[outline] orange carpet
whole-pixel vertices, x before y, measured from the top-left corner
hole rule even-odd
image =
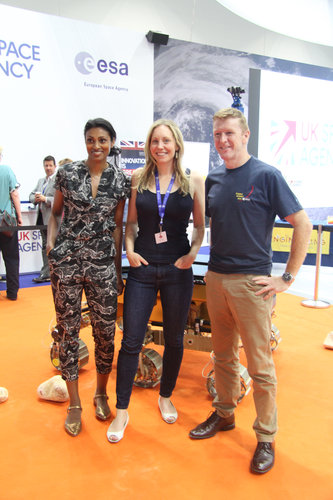
[[[48,329],[54,313],[50,286],[21,289],[17,303],[6,300],[4,291],[0,296],[0,384],[9,390],[9,400],[0,405],[0,432],[1,454],[0,477],[0,499],[5,500],[140,499],[194,499],[219,498],[277,500],[333,500],[333,385],[332,368],[333,352],[322,347],[326,334],[333,329],[333,307],[324,310],[304,308],[299,297],[282,293],[278,298],[274,323],[279,328],[282,340],[274,354],[278,377],[279,432],[276,441],[276,466],[264,476],[254,476],[249,471],[249,464],[256,444],[252,426],[255,414],[251,391],[237,407],[235,430],[201,441],[191,441],[187,436],[189,430],[207,417],[211,407],[211,400],[201,373],[209,358],[209,353],[186,350],[173,401],[179,412],[178,422],[171,426],[162,421],[157,407],[158,387],[151,389],[134,388],[130,409],[130,420],[124,439],[118,444],[109,444],[105,436],[108,424],[95,419],[92,401],[95,385],[93,347],[90,327],[81,330],[82,338],[89,347],[90,361],[80,372],[80,388],[83,407],[83,431],[77,438],[70,437],[63,429],[67,403],[55,403],[39,400],[36,391],[39,384],[57,373],[50,362],[49,349],[51,340]],[[115,395],[115,365],[109,384],[110,402],[114,413]],[[122,332],[117,330],[117,352]],[[150,345],[160,353],[163,347]]]

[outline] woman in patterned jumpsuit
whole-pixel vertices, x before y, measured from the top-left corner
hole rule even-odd
[[[81,429],[81,403],[78,388],[79,333],[81,320],[81,303],[83,290],[89,307],[95,345],[95,358],[97,377],[97,384],[93,402],[96,407],[96,417],[102,420],[108,419],[111,415],[106,388],[113,361],[115,324],[117,307],[117,295],[122,294],[123,284],[121,273],[122,229],[124,202],[130,191],[130,180],[122,170],[106,160],[116,140],[116,134],[111,124],[102,118],[87,121],[84,131],[85,140],[88,156],[87,160],[70,163],[58,170],[56,180],[56,190],[52,212],[48,227],[47,251],[51,270],[51,282],[56,312],[59,349],[60,368],[68,389],[70,400],[64,429],[72,436],[78,435]],[[62,216],[62,220],[58,231],[59,221]]]

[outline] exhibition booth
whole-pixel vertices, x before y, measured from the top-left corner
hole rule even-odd
[[[3,162],[12,168],[20,184],[24,226],[34,225],[36,215],[31,205],[27,203],[28,197],[38,179],[43,176],[42,158],[51,153],[58,161],[63,158],[82,159],[86,156],[83,135],[83,124],[92,117],[103,116],[114,124],[117,134],[117,144],[122,150],[122,167],[130,173],[144,162],[143,148],[147,130],[154,119],[165,117],[173,119],[183,132],[185,143],[184,166],[197,170],[204,176],[220,162],[212,141],[211,124],[213,114],[217,109],[232,105],[229,85],[236,85],[243,89],[242,104],[250,125],[251,135],[249,149],[251,153],[279,168],[307,211],[313,223],[323,225],[321,264],[332,266],[332,244],[327,223],[333,211],[330,189],[333,179],[333,122],[327,106],[318,106],[318,96],[331,95],[333,90],[333,77],[331,69],[172,39],[155,43],[153,37],[147,38],[145,34],[22,10],[0,5],[0,18],[7,21],[1,25],[0,56],[0,94],[8,96],[2,103],[0,127],[1,144],[4,149]],[[20,257],[20,273],[38,272],[41,264],[39,229],[33,228],[19,231]],[[275,227],[272,244],[275,262],[283,261],[290,247],[291,227]],[[306,264],[315,264],[317,251],[317,233],[314,229]],[[11,122],[17,124],[16,131],[6,125]],[[5,272],[1,261],[0,273]]]
[[[8,387],[11,396],[1,407],[3,418],[0,434],[6,454],[0,479],[6,500],[29,499],[41,495],[49,500],[79,496],[86,498],[108,499],[115,494],[119,500],[148,497],[201,500],[208,495],[232,495],[235,499],[252,498],[306,498],[312,495],[324,500],[332,489],[331,444],[326,441],[331,428],[332,398],[326,382],[330,377],[330,351],[323,348],[323,338],[332,327],[331,303],[318,300],[319,276],[324,267],[333,272],[333,205],[331,189],[333,182],[333,69],[173,38],[157,32],[139,32],[0,5],[0,145],[3,149],[3,164],[10,166],[18,180],[23,224],[17,229],[20,257],[20,282],[19,301],[6,300],[6,283],[0,283],[1,319],[1,385]],[[89,306],[82,295],[79,361],[83,421],[81,436],[73,441],[64,431],[64,415],[68,402],[41,396],[41,382],[60,372],[60,353],[51,283],[32,283],[32,279],[42,268],[42,242],[37,209],[29,200],[29,195],[44,174],[43,158],[51,154],[58,162],[63,159],[82,160],[87,157],[83,129],[87,120],[101,116],[111,122],[117,133],[116,145],[121,151],[118,164],[130,175],[145,163],[144,149],[147,132],[154,120],[165,118],[175,121],[183,133],[185,148],[183,167],[198,171],[204,177],[221,162],[212,136],[212,118],[216,110],[240,104],[251,128],[249,152],[280,170],[314,224],[305,265],[310,270],[314,291],[307,308],[300,307],[302,293],[280,293],[273,306],[270,345],[278,377],[279,433],[275,467],[266,479],[250,476],[249,462],[256,440],[250,425],[254,410],[252,398],[247,397],[253,387],[242,342],[239,346],[240,386],[235,430],[198,443],[188,438],[189,430],[206,417],[216,395],[214,356],[205,282],[210,243],[210,230],[208,217],[203,242],[194,265],[194,290],[184,333],[184,352],[178,384],[172,396],[180,416],[172,427],[161,420],[157,404],[163,363],[164,346],[162,302],[158,294],[149,320],[134,384],[126,440],[111,446],[105,436],[109,422],[96,420],[94,344]],[[286,221],[276,219],[272,239],[273,264],[281,264],[283,274],[290,250],[293,229]],[[113,419],[116,414],[116,365],[119,359],[115,356],[107,392]],[[118,298],[115,351],[118,355],[122,340],[123,293]],[[319,409],[321,426],[311,426],[313,408]],[[129,264],[123,247],[123,280],[127,280]],[[98,8],[93,4],[80,3],[79,9]],[[57,471],[58,480],[51,482],[49,471]],[[237,101],[229,88],[241,89]],[[0,276],[6,275],[0,252]],[[108,14],[119,15],[113,4]],[[187,227],[190,240],[193,225]]]

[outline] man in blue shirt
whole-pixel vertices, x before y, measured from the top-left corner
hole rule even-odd
[[[245,117],[237,108],[225,108],[216,113],[213,119],[213,131],[215,146],[224,163],[210,172],[206,180],[206,215],[210,217],[211,235],[210,259],[206,276],[206,296],[212,331],[212,340],[215,358],[215,377],[217,396],[214,401],[215,412],[205,421],[189,432],[192,439],[205,439],[213,436],[219,431],[232,430],[235,426],[234,412],[240,393],[239,356],[239,340],[241,337],[248,363],[248,371],[253,381],[253,393],[257,415],[253,427],[257,440],[257,447],[251,462],[251,472],[263,475],[274,466],[274,449],[273,444],[277,428],[276,389],[276,376],[270,345],[272,300],[276,293],[286,291],[293,281],[306,256],[312,225],[297,199],[290,189],[279,170],[252,157],[247,150],[250,133]],[[276,215],[288,221],[294,228],[291,250],[284,274],[280,276],[271,276],[272,260],[271,238]]]
[[[17,230],[15,231],[9,236],[0,231],[0,248],[3,257],[6,270],[7,292],[7,298],[10,300],[16,300],[19,287],[19,259],[18,236]],[[2,156],[2,148],[0,148],[0,211],[6,211],[13,216],[16,216],[18,225],[22,225],[22,220],[19,195],[18,190],[19,185],[13,172],[8,166],[1,164]]]

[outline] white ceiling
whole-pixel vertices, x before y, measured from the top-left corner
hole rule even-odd
[[[333,0],[223,0],[218,0],[216,1],[237,15],[257,25],[272,31],[288,36],[309,42],[316,43],[328,46],[333,46]]]

